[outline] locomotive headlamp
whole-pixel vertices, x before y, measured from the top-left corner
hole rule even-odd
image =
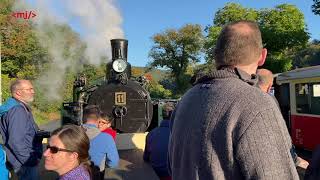
[[[112,66],[114,70],[115,71],[119,73],[123,72],[123,70],[124,72],[127,66],[127,62],[125,60],[121,59],[117,59],[113,62]]]

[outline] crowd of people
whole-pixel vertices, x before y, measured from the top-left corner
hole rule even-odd
[[[216,69],[210,74],[197,79],[193,86],[182,98],[178,104],[171,118],[168,158],[168,168],[173,179],[299,179],[296,166],[308,167],[307,172],[310,172],[304,179],[319,179],[317,170],[319,165],[311,163],[311,165],[306,161],[296,155],[287,129],[276,100],[268,94],[271,89],[273,78],[272,73],[264,69],[258,70],[258,67],[264,65],[268,51],[263,47],[261,35],[258,25],[251,21],[238,21],[226,25],[222,30],[218,38],[214,53]]]
[[[150,163],[160,180],[204,179],[299,179],[296,166],[307,168],[305,180],[320,179],[320,148],[316,151],[311,164],[297,156],[283,118],[280,111],[278,102],[271,93],[273,78],[272,72],[266,69],[257,69],[265,63],[268,51],[263,47],[261,35],[258,25],[251,21],[238,21],[226,25],[222,30],[218,38],[214,53],[216,68],[212,73],[194,79],[193,87],[185,93],[177,105],[169,102],[164,104],[162,113],[163,119],[160,125],[148,133],[143,156],[144,161]],[[98,106],[92,105],[86,106],[83,112],[83,126],[65,125],[52,132],[46,150],[42,150],[42,136],[38,135],[39,128],[35,122],[29,105],[32,101],[35,93],[31,82],[27,80],[16,80],[10,87],[12,96],[0,108],[0,131],[4,144],[0,148],[0,176],[8,179],[10,174],[24,180],[34,180],[39,179],[38,164],[43,156],[45,168],[58,173],[61,180],[76,180],[103,179],[105,169],[118,167],[119,155],[115,144],[116,136],[116,131],[111,128],[112,118],[106,112],[102,112]]]
[[[17,80],[12,83],[10,88],[12,96],[0,108],[0,131],[3,143],[0,147],[0,175],[1,179],[7,179],[15,177],[20,180],[36,180],[40,179],[38,168],[39,163],[43,155],[45,169],[57,172],[62,180],[80,180],[103,179],[105,169],[118,167],[119,157],[115,142],[116,133],[111,127],[112,119],[105,112],[101,112],[100,108],[96,106],[90,105],[85,108],[83,114],[83,120],[84,124],[82,126],[70,125],[66,125],[59,128],[52,132],[46,150],[43,151],[42,136],[38,127],[33,118],[32,112],[29,104],[33,101],[35,93],[31,82],[27,80]]]

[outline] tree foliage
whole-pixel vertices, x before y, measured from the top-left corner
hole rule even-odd
[[[309,36],[306,30],[306,26],[304,20],[304,16],[302,12],[294,5],[283,4],[277,6],[273,9],[264,9],[260,11],[259,23],[262,33],[263,41],[267,49],[272,53],[280,53],[286,50],[304,47],[308,43]]]
[[[316,41],[309,43],[307,47],[299,51],[293,55],[293,67],[296,68],[306,67],[311,66],[320,65],[320,43]]]
[[[249,20],[256,21],[258,18],[258,11],[251,8],[247,8],[243,7],[239,4],[233,3],[227,3],[224,7],[218,10],[215,14],[213,21],[213,25],[206,28],[206,30],[208,34],[206,38],[204,48],[205,46],[206,57],[208,64],[212,64],[214,58],[213,53],[218,36],[223,26],[229,23],[240,20]]]
[[[161,76],[160,73],[161,70],[155,69],[151,69],[140,67],[132,67],[131,69],[132,77],[135,78],[142,76],[144,76],[147,81],[146,89],[149,91],[151,98],[155,99],[172,98],[172,93],[171,89],[164,87],[162,83],[160,82],[159,81],[159,77],[160,79],[163,78],[158,76]]]
[[[320,0],[313,0],[314,4],[312,6],[312,12],[316,15],[320,15]]]
[[[223,26],[231,22],[239,20],[252,20],[257,22],[261,30],[264,45],[268,50],[268,58],[265,67],[270,69],[274,72],[280,72],[289,70],[292,66],[292,61],[287,55],[306,46],[309,38],[304,20],[304,17],[301,11],[294,5],[284,4],[279,5],[274,8],[257,10],[249,8],[245,8],[238,4],[234,3],[229,3],[223,8],[219,9],[215,15],[213,22],[213,25],[207,28],[208,36],[207,35],[205,46],[207,54],[207,62],[212,63],[213,56],[212,53],[219,34]]]
[[[190,63],[195,63],[200,61],[200,55],[202,47],[203,41],[203,36],[201,26],[197,25],[188,24],[179,29],[169,29],[162,33],[157,34],[152,37],[154,44],[152,48],[149,53],[151,59],[150,66],[153,67],[162,67],[170,69],[173,78],[178,85],[176,91],[179,92],[183,92],[187,87],[185,83],[186,74],[185,74]]]
[[[9,77],[19,77],[33,79],[37,76],[40,71],[42,67],[46,62],[47,51],[39,45],[40,44],[35,35],[35,31],[32,29],[32,25],[27,21],[18,20],[11,15],[11,9],[13,5],[13,1],[5,1],[1,4],[0,23],[0,32],[2,56],[2,72],[9,75]]]
[[[6,99],[10,97],[11,96],[9,86],[10,88],[10,83],[13,79],[14,81],[14,79],[9,78],[7,74],[1,74],[1,87],[2,99]]]
[[[142,76],[145,72],[143,68],[133,67],[131,69],[131,73],[133,77],[137,77]]]
[[[259,14],[257,10],[251,8],[247,8],[243,7],[239,4],[233,3],[227,3],[226,6],[216,12],[215,17],[213,21],[214,25],[219,26],[223,26],[228,23],[240,20],[250,20],[255,21],[259,18],[258,17]]]
[[[167,89],[162,85],[158,82],[154,80],[150,80],[147,89],[150,93],[151,98],[160,99],[165,99],[172,98],[172,92],[168,89]]]

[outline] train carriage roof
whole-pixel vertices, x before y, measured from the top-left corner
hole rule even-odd
[[[320,65],[316,66],[314,66],[303,68],[301,68],[286,72],[279,74],[278,74],[277,78],[277,82],[280,83],[285,81],[298,79],[311,78],[320,77]]]

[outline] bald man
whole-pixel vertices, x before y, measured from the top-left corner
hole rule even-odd
[[[19,179],[27,180],[32,179],[39,180],[39,176],[37,166],[42,155],[42,138],[38,137],[37,133],[39,129],[33,118],[33,116],[29,104],[34,101],[34,96],[35,92],[32,83],[28,80],[16,80],[11,84],[10,88],[12,96],[0,108],[0,114],[1,118],[0,125],[0,130],[3,140],[5,149],[11,169],[16,173]]]
[[[255,87],[257,80],[255,75],[258,67],[263,65],[267,55],[267,49],[263,48],[261,33],[257,23],[250,21],[236,21],[225,26],[218,37],[214,53],[217,70],[212,69],[212,73],[206,76],[198,78],[194,86],[183,95],[171,118],[171,129],[168,152],[169,170],[173,179],[220,179],[224,180],[237,179],[261,179],[265,180],[282,179],[299,180],[298,174],[293,161],[290,157],[291,140],[280,112],[275,106],[272,98]],[[274,119],[267,122],[266,119]]]
[[[258,85],[259,87],[263,92],[270,93],[273,83],[273,74],[270,70],[266,69],[259,69],[257,70],[258,80]]]

